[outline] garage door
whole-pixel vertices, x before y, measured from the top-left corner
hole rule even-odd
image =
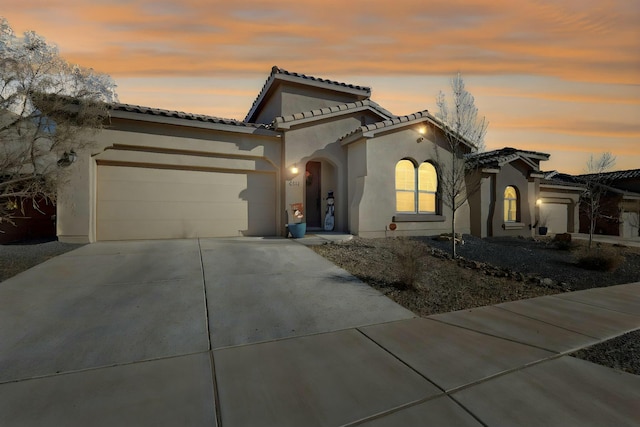
[[[636,238],[640,236],[639,225],[640,227],[639,214],[636,212],[625,212],[622,214],[623,226],[623,238]]]
[[[243,172],[239,173],[194,171],[99,165],[97,177],[97,198],[96,231],[98,240],[120,240],[177,238],[275,235],[276,195],[274,174]]]
[[[543,203],[540,207],[541,218],[546,218],[548,230],[548,233],[555,234],[562,233],[566,233],[568,229],[568,204],[550,203]]]

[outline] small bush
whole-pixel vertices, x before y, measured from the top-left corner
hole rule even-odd
[[[568,251],[569,251],[576,247],[576,246],[573,242],[569,241],[554,241],[553,243],[555,248],[559,250]]]
[[[577,264],[579,267],[590,270],[601,271],[614,271],[624,261],[624,257],[612,250],[604,250],[599,248],[592,251],[588,251],[579,256]]]
[[[427,253],[426,247],[421,243],[405,238],[396,238],[392,246],[392,250],[398,264],[398,275],[399,281],[394,284],[395,287],[401,289],[415,288],[418,281],[424,271],[425,263],[425,257]]]

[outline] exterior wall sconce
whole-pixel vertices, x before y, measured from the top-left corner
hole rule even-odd
[[[69,166],[77,160],[77,155],[74,150],[72,150],[68,152],[64,152],[61,158],[57,161],[57,165],[60,167],[67,167]]]
[[[416,142],[419,143],[425,140],[424,136],[426,133],[426,127],[424,126],[422,126],[418,128],[418,133],[421,135],[417,138]]]
[[[297,175],[299,172],[299,168],[295,164],[290,168],[290,172],[294,175]]]

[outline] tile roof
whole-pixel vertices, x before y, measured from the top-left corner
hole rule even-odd
[[[601,175],[608,181],[613,181],[625,179],[629,179],[640,178],[640,169],[634,169],[628,170],[606,172]],[[587,177],[595,175],[593,174],[585,174],[576,176],[580,177]]]
[[[342,141],[359,133],[365,134],[364,133],[381,129],[404,123],[410,122],[426,118],[431,120],[436,121],[435,117],[430,114],[428,110],[425,110],[404,116],[394,116],[393,118],[386,120],[367,125],[360,126],[351,132],[338,139]]]
[[[371,88],[366,86],[355,85],[326,79],[314,77],[299,73],[291,72],[288,71],[276,66],[275,65],[272,69],[271,75],[280,74],[287,75],[300,78],[306,80],[316,81],[329,84],[352,89],[360,90],[366,92],[371,93]]]
[[[287,71],[277,66],[273,66],[270,75],[266,80],[261,90],[253,102],[244,122],[248,122],[265,95],[277,75],[281,75],[293,77],[304,81],[317,82],[335,86],[337,90],[344,89],[349,89],[363,92],[364,96],[369,97],[371,94],[371,88],[369,87],[356,85],[310,76],[304,74]]]
[[[501,149],[491,151],[476,153],[469,155],[468,158],[476,161],[480,166],[491,167],[498,167],[505,164],[522,157],[534,158],[540,160],[549,160],[550,155],[545,153],[533,151],[521,150],[510,147],[506,147]]]
[[[545,175],[541,182],[542,183],[553,185],[561,185],[580,186],[578,187],[584,186],[582,182],[574,176],[567,174],[561,173],[557,171],[552,171],[548,172],[541,172]]]
[[[228,119],[212,116],[199,114],[187,113],[179,111],[161,109],[129,104],[116,103],[111,105],[111,110],[129,112],[174,118],[228,125],[243,127],[260,128],[266,128],[267,126],[260,124],[248,123],[232,119]]]
[[[305,112],[296,113],[291,115],[276,117],[272,125],[275,127],[279,124],[292,122],[303,119],[314,117],[318,117],[340,112],[344,112],[369,107],[375,110],[385,117],[394,118],[396,116],[376,103],[366,98],[365,100],[328,107],[313,110]]]

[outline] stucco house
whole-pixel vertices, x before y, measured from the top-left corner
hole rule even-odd
[[[548,160],[549,154],[506,147],[502,149],[474,154],[469,158],[477,165],[468,176],[469,187],[476,189],[469,197],[471,234],[481,237],[496,236],[533,236],[540,221],[540,182],[544,175],[540,169],[540,162]]]
[[[274,67],[243,121],[123,104],[113,104],[109,126],[98,134],[93,149],[78,154],[71,183],[60,190],[57,209],[57,234],[61,241],[88,242],[103,240],[244,236],[286,236],[288,223],[295,222],[291,206],[301,206],[308,230],[322,230],[329,191],[335,199],[335,230],[367,237],[437,234],[451,230],[451,212],[442,202],[439,172],[451,158],[445,144],[441,144],[441,123],[426,110],[398,117],[371,100],[371,88],[308,76]],[[470,200],[456,212],[456,231],[480,236],[503,235],[534,235],[541,189],[540,162],[549,159],[549,154],[507,148],[477,155],[478,168],[469,176]],[[463,147],[468,154],[472,147]]]
[[[602,174],[599,186],[603,190],[600,201],[599,216],[596,220],[595,234],[617,236],[629,239],[640,239],[640,169],[607,172]],[[552,171],[545,173],[545,177],[541,182],[541,206],[549,223],[549,231],[555,233],[563,232],[565,228],[569,232],[589,233],[590,222],[585,209],[580,207],[580,196],[585,190],[585,179],[591,175],[570,175]],[[549,207],[554,204],[554,209],[543,209]]]

